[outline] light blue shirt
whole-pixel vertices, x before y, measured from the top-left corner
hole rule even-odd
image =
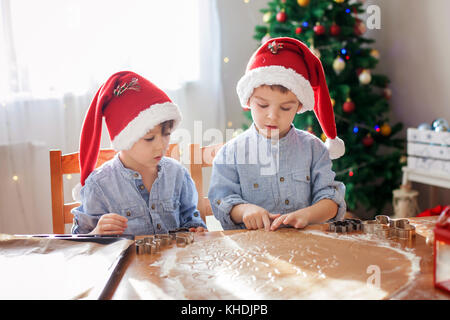
[[[178,161],[163,156],[158,166],[158,175],[153,184],[150,192],[144,187],[142,177],[139,173],[125,167],[122,163],[117,154],[113,159],[105,163],[90,174],[80,192],[82,206],[72,209],[74,216],[74,224],[72,228],[72,233],[79,233],[83,234],[91,232],[96,226],[99,219],[104,213],[116,213],[128,219],[127,228],[123,233],[138,235],[145,235],[159,233],[165,233],[180,227],[206,227],[197,208],[198,195],[194,183],[187,170]]]
[[[231,220],[230,212],[234,205],[250,203],[260,206],[272,213],[286,214],[312,205],[323,199],[332,199],[338,206],[338,214],[331,220],[342,220],[346,211],[345,194],[345,187],[342,182],[334,181],[335,174],[332,170],[332,163],[324,143],[317,137],[307,132],[296,129],[292,126],[287,135],[278,140],[268,139],[257,132],[254,123],[250,128],[223,146],[219,151],[213,162],[213,166],[208,196],[215,216],[225,229],[245,228],[245,224],[236,224]]]

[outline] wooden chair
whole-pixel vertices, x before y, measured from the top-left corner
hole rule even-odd
[[[211,167],[214,158],[218,151],[224,144],[217,144],[204,147],[201,147],[197,144],[190,144],[190,172],[191,176],[195,183],[198,194],[198,205],[197,207],[201,215],[202,219],[206,222],[206,216],[213,215],[210,203],[207,197],[204,196],[203,191],[203,174],[202,169],[206,167]]]
[[[63,234],[65,229],[65,224],[72,223],[73,221],[73,216],[70,210],[80,205],[79,202],[64,203],[63,179],[63,175],[80,173],[79,164],[79,152],[62,155],[61,150],[50,150],[50,162],[51,184],[53,232],[54,234]],[[112,149],[101,149],[99,155],[96,168],[103,164],[105,162],[113,158],[116,153],[116,151]],[[179,160],[180,158],[179,148],[178,144],[171,144],[166,154],[168,156]]]

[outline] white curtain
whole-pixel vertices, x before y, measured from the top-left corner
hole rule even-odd
[[[179,105],[183,114],[183,121],[179,129],[193,133],[195,120],[200,122],[203,129],[215,128],[223,131],[225,127],[223,101],[220,80],[220,32],[215,0],[132,0],[128,1],[106,0],[38,0],[1,0],[0,49],[0,233],[52,233],[49,164],[49,149],[61,149],[63,153],[77,152],[81,127],[84,115],[97,89],[112,73],[122,70],[135,71],[157,84]],[[66,201],[70,201],[71,190],[79,180],[79,176],[65,177],[64,184]],[[104,125],[101,147],[110,147],[109,137]]]

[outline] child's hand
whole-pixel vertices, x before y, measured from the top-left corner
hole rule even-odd
[[[293,227],[301,229],[307,226],[309,222],[308,219],[308,214],[304,211],[296,211],[285,215],[283,215],[274,220],[270,228],[271,232],[279,228],[281,224],[294,226]]]
[[[108,213],[110,214],[105,214],[101,216],[95,228],[90,234],[122,234],[127,227],[127,223],[128,219],[124,217],[114,213]]]
[[[192,232],[208,232],[208,230],[203,227],[199,226],[201,227],[195,227],[197,228],[193,227],[189,228],[189,231]]]
[[[242,217],[242,220],[245,225],[247,229],[260,229],[264,228],[267,231],[269,231],[271,225],[271,221],[279,217],[281,214],[273,214],[269,212],[263,208],[256,205],[251,204],[247,204],[246,209]]]

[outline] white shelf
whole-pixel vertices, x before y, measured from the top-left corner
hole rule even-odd
[[[402,167],[403,175],[403,180],[402,184],[405,185],[410,181],[412,181],[439,187],[446,188],[450,189],[450,175],[443,173],[436,172],[420,169],[410,168],[406,167]]]

